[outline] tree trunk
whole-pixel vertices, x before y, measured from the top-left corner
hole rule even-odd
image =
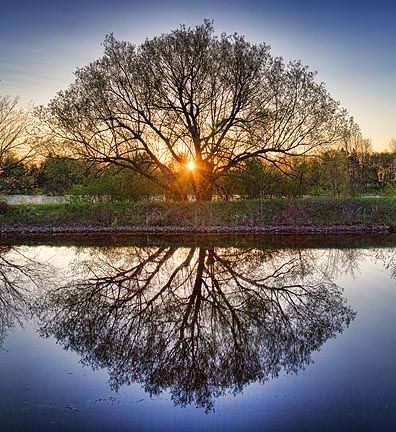
[[[196,195],[196,200],[201,202],[206,201],[212,201],[213,195],[213,188],[209,185],[200,185],[200,188],[197,190]]]
[[[213,168],[209,163],[202,162],[199,166],[193,178],[193,184],[195,195],[197,201],[211,201],[213,197],[214,189],[214,179]]]

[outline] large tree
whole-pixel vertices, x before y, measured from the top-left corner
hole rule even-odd
[[[190,185],[199,200],[211,199],[220,178],[249,158],[261,158],[281,167],[291,156],[306,154],[317,147],[339,142],[347,126],[346,113],[329,94],[324,85],[315,81],[315,74],[297,60],[286,64],[281,58],[271,56],[269,45],[250,43],[237,34],[216,36],[211,22],[207,21],[194,28],[181,27],[177,30],[146,41],[139,46],[116,40],[113,35],[107,36],[104,43],[104,56],[85,67],[77,70],[75,82],[65,91],[59,92],[45,111],[49,123],[56,132],[71,143],[76,155],[93,161],[131,169],[153,180],[180,198],[185,197]]]

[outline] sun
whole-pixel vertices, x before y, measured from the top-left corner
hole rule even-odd
[[[194,161],[191,160],[187,162],[186,166],[189,171],[194,171],[196,169],[196,165]]]

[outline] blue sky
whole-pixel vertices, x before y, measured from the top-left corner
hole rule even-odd
[[[36,104],[46,104],[57,91],[66,87],[72,80],[75,69],[100,56],[102,51],[101,43],[107,33],[114,32],[116,38],[138,42],[177,27],[179,24],[196,25],[206,18],[215,20],[216,31],[243,34],[252,42],[268,42],[272,47],[273,53],[288,59],[300,59],[318,73],[318,80],[325,82],[332,95],[346,107],[360,125],[365,136],[371,137],[376,150],[386,148],[391,137],[396,137],[396,0],[324,1],[299,0],[190,1],[80,0],[10,1],[0,0],[1,23],[0,30],[0,94],[20,95],[23,102],[31,101]]]

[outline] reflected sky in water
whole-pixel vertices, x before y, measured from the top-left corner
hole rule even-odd
[[[2,427],[9,431],[38,430],[250,430],[391,430],[396,423],[395,404],[396,372],[393,359],[396,353],[395,319],[396,295],[396,250],[392,247],[353,248],[290,248],[250,244],[243,247],[218,246],[213,244],[100,247],[3,246],[0,251],[0,379]]]

